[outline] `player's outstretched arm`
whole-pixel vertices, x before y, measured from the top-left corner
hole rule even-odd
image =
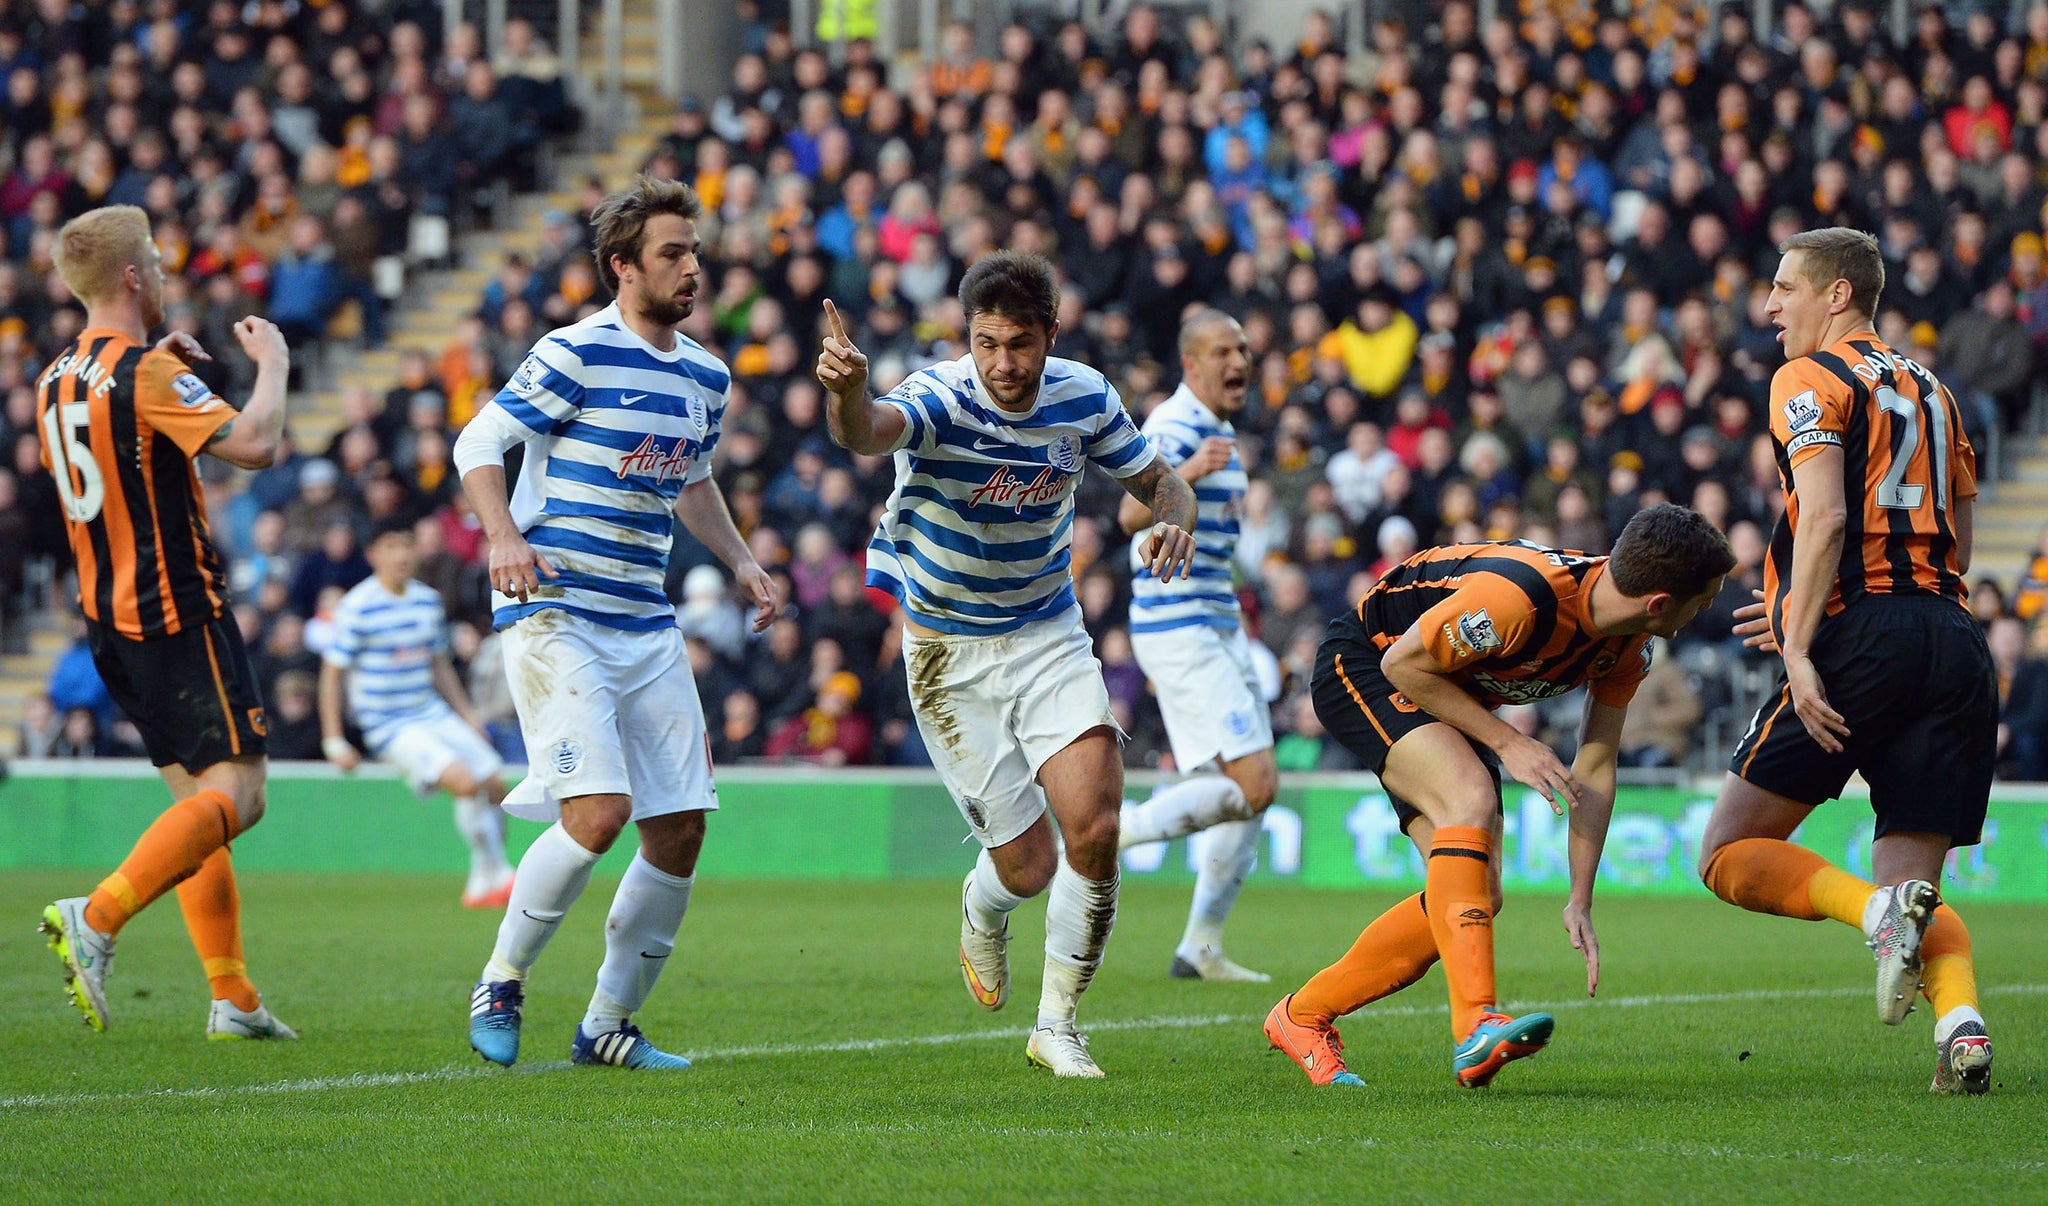
[[[868,391],[868,359],[853,343],[833,301],[824,302],[830,331],[823,343],[815,372],[818,380],[828,394],[827,409],[828,430],[836,444],[861,455],[881,455],[896,449],[903,439],[906,419],[894,406],[876,406]]]
[[[748,593],[757,610],[752,629],[757,633],[766,631],[779,616],[779,603],[772,580],[759,564],[738,532],[726,502],[714,479],[708,477],[682,487],[675,508],[678,518],[697,539],[732,570],[738,583]]]
[[[323,663],[318,680],[317,697],[322,736],[322,751],[327,760],[345,771],[353,771],[360,764],[360,756],[345,737],[343,715],[343,687],[346,670],[331,663]]]
[[[1569,816],[1570,895],[1561,919],[1573,946],[1585,956],[1589,997],[1597,992],[1600,950],[1591,918],[1593,888],[1612,815],[1620,744],[1627,708],[1601,704],[1588,694],[1580,746],[1571,771],[1580,791]]]
[[[1145,507],[1156,519],[1142,552],[1149,571],[1159,580],[1165,581],[1177,574],[1187,577],[1195,549],[1193,533],[1197,520],[1196,500],[1192,487],[1161,458],[1156,456],[1147,467],[1130,476],[1118,479],[1130,497]]]
[[[257,365],[257,377],[249,399],[238,415],[216,430],[205,451],[241,468],[258,469],[271,467],[281,443],[286,414],[286,392],[290,363],[289,349],[279,327],[265,319],[249,315],[232,328],[242,348]]]

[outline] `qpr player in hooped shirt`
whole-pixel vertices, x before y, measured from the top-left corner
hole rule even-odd
[[[509,1065],[517,1059],[526,975],[603,854],[632,820],[640,846],[618,890],[606,927],[606,954],[587,1013],[571,1044],[572,1061],[640,1069],[688,1067],[687,1061],[656,1048],[630,1023],[666,962],[688,902],[707,811],[717,807],[703,716],[663,580],[675,517],[727,565],[758,605],[757,631],[776,617],[773,588],[736,530],[710,469],[732,377],[724,364],[674,328],[693,311],[699,283],[698,198],[687,186],[643,178],[603,202],[592,217],[599,270],[618,300],[597,314],[543,337],[507,385],[463,431],[454,459],[490,542],[495,626],[502,632],[508,681],[532,761],[530,775],[504,801],[510,814],[553,823],[524,855],[494,951],[472,994],[470,1043],[486,1060]],[[506,498],[503,454],[516,443],[527,449],[516,492]]]
[[[835,441],[860,454],[895,456],[896,485],[868,550],[868,581],[893,592],[905,608],[904,652],[914,713],[935,765],[984,851],[963,886],[960,958],[967,989],[982,1008],[1000,1009],[1009,995],[1008,916],[1024,899],[1049,890],[1043,990],[1027,1056],[1060,1076],[1102,1076],[1075,1024],[1077,1000],[1099,966],[1115,912],[1118,820],[1123,778],[1119,734],[1073,591],[1069,546],[1074,493],[1087,462],[1102,466],[1159,517],[1140,544],[1151,570],[1163,578],[1184,573],[1194,549],[1195,495],[1141,436],[1101,372],[1049,354],[1058,334],[1058,287],[1050,265],[1038,255],[998,251],[974,263],[958,291],[969,322],[969,355],[919,371],[881,400],[867,393],[867,364],[831,304],[817,375],[831,395],[827,414]],[[1048,805],[1059,821],[1066,848],[1059,857],[1046,814]]]

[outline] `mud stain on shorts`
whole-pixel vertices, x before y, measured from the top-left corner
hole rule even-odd
[[[907,669],[910,694],[917,714],[936,734],[947,752],[958,755],[966,739],[944,683],[952,660],[953,649],[944,642],[918,642],[910,647]]]

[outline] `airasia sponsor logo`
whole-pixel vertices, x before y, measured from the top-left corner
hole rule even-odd
[[[1024,506],[1046,503],[1063,496],[1069,483],[1070,475],[1056,472],[1052,467],[1042,468],[1028,483],[1014,474],[1008,466],[1001,466],[993,473],[985,484],[974,491],[968,500],[971,505],[1007,506],[1020,513]]]
[[[630,475],[650,477],[658,484],[673,478],[681,478],[689,471],[693,458],[686,446],[686,441],[679,438],[666,448],[656,436],[649,434],[633,451],[622,456],[618,473],[621,481]]]

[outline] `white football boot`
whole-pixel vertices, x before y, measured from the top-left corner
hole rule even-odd
[[[1026,1057],[1030,1064],[1050,1070],[1056,1077],[1101,1078],[1106,1076],[1087,1052],[1087,1037],[1078,1032],[1073,1022],[1067,1021],[1035,1029],[1027,1041]]]
[[[114,939],[94,929],[84,918],[88,897],[61,899],[46,907],[40,928],[50,948],[65,965],[67,995],[81,1012],[85,1024],[96,1031],[106,1031],[110,1021],[104,987],[114,953]]]
[[[212,1003],[206,1034],[208,1041],[268,1040],[295,1041],[298,1037],[297,1033],[277,1018],[260,1002],[254,1011],[243,1011],[230,1000],[216,998]]]
[[[1898,1025],[1913,1009],[1920,985],[1922,940],[1941,899],[1934,885],[1924,880],[1908,880],[1889,888],[1879,888],[1866,908],[1865,923],[1866,940],[1876,959],[1876,1001],[1880,1020],[1887,1025]]]
[[[1169,975],[1175,979],[1196,979],[1214,982],[1247,983],[1266,983],[1271,981],[1271,976],[1242,966],[1225,957],[1219,948],[1204,944],[1192,959],[1177,950],[1170,966]]]
[[[992,934],[983,933],[973,923],[965,903],[966,883],[964,883],[959,958],[965,984],[977,1004],[989,1011],[1000,1010],[1007,1001],[1010,974],[1007,946],[1009,939],[1007,928]]]

